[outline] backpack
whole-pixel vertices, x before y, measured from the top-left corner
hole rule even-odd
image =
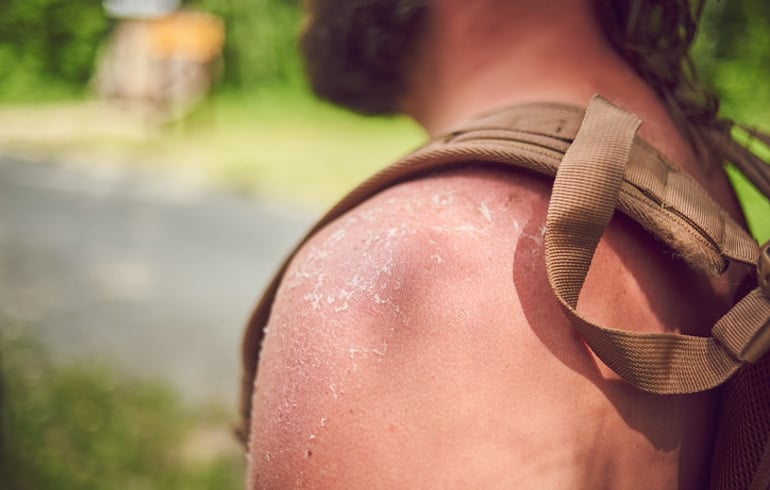
[[[754,239],[721,208],[694,179],[668,164],[654,148],[635,136],[641,120],[596,95],[585,110],[557,104],[528,104],[487,114],[441,136],[361,184],[327,213],[310,231],[278,271],[251,316],[243,339],[240,438],[247,441],[252,397],[260,346],[276,290],[293,255],[309,237],[339,216],[389,186],[433,172],[473,164],[524,169],[555,179],[546,219],[545,256],[548,280],[565,314],[594,353],[625,380],[639,389],[662,395],[693,393],[724,385],[711,469],[711,489],[770,489],[770,354],[770,242],[760,248]],[[755,267],[758,284],[713,325],[710,338],[670,333],[638,333],[602,327],[579,315],[574,309],[596,247],[616,208],[665,243],[698,272],[714,276],[721,274],[732,260]],[[725,155],[766,195],[770,195],[770,167],[731,140]]]

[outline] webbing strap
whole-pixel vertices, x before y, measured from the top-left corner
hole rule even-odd
[[[732,340],[730,351],[714,338],[703,338],[669,333],[661,334],[640,333],[603,328],[590,322],[576,312],[577,302],[596,247],[615,209],[621,186],[622,177],[640,119],[622,111],[600,98],[594,98],[589,106],[582,126],[560,165],[555,180],[548,212],[545,240],[546,265],[549,281],[565,312],[586,342],[601,360],[627,381],[644,390],[659,393],[686,393],[705,390],[722,383],[744,363],[732,351],[745,351],[745,341],[757,333],[753,330]],[[732,311],[719,321],[724,324],[722,331],[730,331],[736,322]],[[770,302],[763,319],[770,318]],[[760,330],[765,322],[759,321]]]
[[[561,162],[554,181],[546,222],[545,246],[547,272],[552,287],[570,308],[576,307],[579,294],[596,248],[615,210],[631,148],[641,121],[637,116],[618,110],[602,99],[592,99],[586,111],[582,126]]]

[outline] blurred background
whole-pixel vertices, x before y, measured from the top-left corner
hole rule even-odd
[[[419,128],[401,118],[361,118],[315,101],[305,87],[295,41],[301,15],[296,0],[0,0],[0,473],[0,487],[12,489],[67,489],[242,488],[242,453],[229,432],[236,415],[240,332],[253,304],[280,259],[311,222],[348,188],[421,142]],[[698,69],[721,93],[724,115],[770,130],[770,4],[761,0],[709,3],[696,49]],[[734,179],[755,234],[762,242],[770,237],[770,205],[735,175]]]

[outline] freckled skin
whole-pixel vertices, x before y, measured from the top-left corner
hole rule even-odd
[[[545,277],[542,246],[550,184],[523,173],[470,169],[432,176],[388,189],[328,226],[303,248],[291,265],[275,302],[261,356],[254,397],[249,474],[249,488],[702,488],[707,470],[715,394],[663,397],[641,393],[622,383],[585,348],[557,307]],[[680,331],[698,335],[727,305],[725,285],[698,280],[635,226],[618,217],[599,246],[578,310],[603,325],[646,331]]]

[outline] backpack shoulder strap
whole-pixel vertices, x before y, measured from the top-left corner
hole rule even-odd
[[[770,345],[770,302],[758,288],[716,325],[713,337],[703,338],[672,334],[641,334],[603,328],[580,317],[573,310],[594,249],[606,225],[606,216],[618,208],[666,243],[696,269],[714,276],[723,272],[729,259],[756,266],[760,256],[759,247],[743,228],[732,220],[693,179],[669,165],[653,148],[634,136],[640,120],[598,97],[594,98],[586,111],[553,104],[520,106],[485,116],[440,137],[369,179],[333,207],[310,231],[277,272],[254,311],[244,336],[241,411],[246,422],[251,411],[251,394],[261,341],[276,291],[290,260],[309,237],[338,217],[385,188],[432,172],[473,163],[530,170],[556,179],[548,214],[546,238],[549,279],[564,309],[592,349],[606,363],[635,386],[658,393],[682,393],[703,390],[721,383],[745,362],[757,359]],[[574,224],[584,210],[590,211],[590,226],[586,230]],[[585,180],[578,193],[574,192],[574,179]],[[576,240],[582,244],[580,253],[574,252]],[[600,172],[590,171],[601,161]],[[582,205],[574,206],[578,194]],[[599,204],[591,204],[600,196]]]
[[[671,333],[658,334],[640,333],[601,327],[580,316],[576,311],[577,300],[597,245],[620,199],[626,164],[638,167],[630,158],[635,133],[640,123],[638,118],[615,107],[601,98],[594,98],[588,108],[582,126],[561,162],[555,178],[547,219],[545,242],[546,267],[550,283],[565,313],[597,356],[623,378],[638,388],[659,394],[690,393],[705,390],[721,384],[746,362],[756,362],[770,346],[770,298],[759,288],[754,289],[712,327],[712,337],[697,337]],[[713,203],[698,186],[686,179],[670,179],[667,183],[676,199],[668,202],[678,210],[677,218],[689,218],[697,223],[694,215],[711,213]],[[745,242],[737,247],[756,265],[760,259],[759,249],[751,239],[741,238]],[[729,219],[723,211],[719,214],[701,217],[701,222],[723,233],[727,226],[708,222]],[[722,235],[722,255],[729,258],[734,246]],[[661,220],[662,216],[652,215],[650,219]]]

